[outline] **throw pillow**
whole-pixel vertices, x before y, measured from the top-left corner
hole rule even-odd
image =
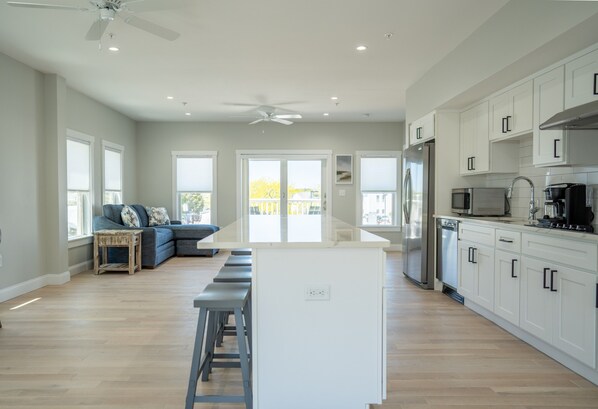
[[[122,210],[121,213],[121,217],[123,221],[123,224],[128,227],[140,227],[140,221],[136,211],[131,207],[127,205],[125,205]]]
[[[165,225],[170,224],[170,220],[168,216],[166,208],[162,207],[150,207],[146,206],[146,211],[148,215],[149,220],[148,225],[151,226]]]

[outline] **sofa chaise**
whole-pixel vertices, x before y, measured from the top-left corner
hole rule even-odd
[[[103,216],[95,216],[93,222],[93,231],[108,229],[142,229],[142,267],[147,268],[154,268],[172,256],[212,256],[217,253],[218,249],[197,249],[196,242],[218,231],[219,227],[211,224],[191,225],[184,225],[177,221],[173,221],[169,224],[154,226],[149,226],[149,219],[145,206],[137,204],[131,206],[138,215],[140,227],[129,227],[125,226],[121,216],[122,211],[125,205],[121,204],[109,204],[103,206]],[[108,254],[109,262],[127,262],[127,249],[110,248]]]

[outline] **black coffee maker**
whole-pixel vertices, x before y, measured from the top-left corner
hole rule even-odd
[[[591,224],[593,220],[594,216],[586,198],[586,185],[580,184],[561,183],[559,184],[548,185],[544,191],[546,200],[545,205],[545,217],[539,222],[546,227],[580,231],[593,231]]]

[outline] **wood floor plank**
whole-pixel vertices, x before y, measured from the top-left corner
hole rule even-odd
[[[131,276],[125,273],[107,273],[97,276],[90,271],[74,276],[70,283],[60,286],[49,286],[0,304],[0,315],[4,328],[0,329],[0,409],[180,409],[184,404],[197,317],[191,301],[212,279],[230,253],[223,251],[212,258],[194,257],[173,258],[154,270],[145,269]],[[504,409],[573,408],[598,409],[598,387],[575,374],[505,331],[442,294],[416,288],[401,275],[401,253],[389,253],[387,258],[388,354],[388,400],[377,409]],[[209,383],[200,383],[201,391],[242,393],[239,370],[216,369]],[[241,409],[243,405],[227,404],[197,404],[202,409]],[[9,309],[39,297],[37,301],[15,310]],[[225,339],[225,347],[231,349],[235,343]]]

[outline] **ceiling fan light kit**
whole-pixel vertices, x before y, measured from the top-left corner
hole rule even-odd
[[[249,125],[256,124],[260,122],[274,122],[279,123],[285,125],[291,125],[295,122],[288,120],[290,119],[301,119],[302,117],[299,113],[281,114],[275,114],[276,109],[275,107],[265,106],[261,106],[255,111],[262,116],[262,117],[249,123]]]
[[[92,24],[85,37],[89,41],[98,41],[104,33],[109,23],[118,16],[127,24],[169,41],[175,41],[180,35],[179,33],[159,25],[140,18],[131,14],[123,16],[119,14],[123,12],[132,13],[128,6],[130,4],[143,2],[145,0],[131,0],[127,1],[115,0],[89,0],[90,6],[87,8],[56,4],[42,3],[35,3],[15,1],[7,1],[8,6],[18,7],[44,9],[71,10],[85,12],[98,12],[98,19]]]

